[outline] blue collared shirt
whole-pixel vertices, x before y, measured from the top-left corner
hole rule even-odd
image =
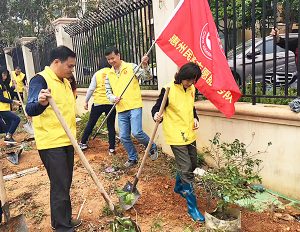
[[[42,89],[46,89],[48,88],[47,84],[45,80],[41,75],[38,74],[32,78],[30,82],[29,87],[28,100],[26,106],[26,111],[29,116],[37,116],[43,113],[46,108],[47,108],[49,104],[46,106],[41,105],[38,101],[38,97],[40,92]]]

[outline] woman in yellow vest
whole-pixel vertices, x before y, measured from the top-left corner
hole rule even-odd
[[[82,150],[87,149],[87,143],[88,139],[91,134],[94,127],[102,113],[108,114],[111,109],[113,105],[106,97],[105,80],[107,74],[110,70],[111,66],[108,63],[105,57],[100,60],[100,70],[96,72],[93,76],[88,90],[87,91],[85,103],[84,108],[88,111],[88,103],[92,95],[94,99],[91,110],[88,122],[85,129],[80,143],[79,144]],[[109,149],[108,153],[111,155],[115,154],[115,138],[116,134],[115,129],[115,122],[116,110],[113,111],[107,120],[107,124],[109,140]]]
[[[195,92],[195,88],[193,84],[201,77],[201,71],[198,65],[190,62],[182,66],[175,76],[175,81],[173,81],[167,85],[170,89],[167,102],[163,116],[159,117],[158,112],[165,92],[165,88],[162,89],[158,99],[152,110],[152,115],[155,121],[163,121],[163,130],[166,143],[170,145],[175,157],[177,168],[176,184],[175,185],[174,191],[186,199],[189,214],[193,220],[203,222],[205,221],[205,219],[198,209],[197,203],[192,184],[194,179],[193,171],[196,168],[197,162],[196,135],[195,130],[199,128],[199,120],[194,106]]]
[[[16,99],[21,100],[18,97],[17,92],[19,92],[20,96],[22,99],[23,101],[23,95],[24,89],[27,84],[26,77],[25,75],[21,70],[19,66],[17,66],[14,71],[11,72],[12,77],[11,80],[11,86],[15,87],[14,88],[14,96],[12,96],[12,98],[16,97]]]
[[[18,126],[20,122],[20,118],[14,113],[11,110],[11,104],[15,103],[13,104],[21,105],[21,103],[20,102],[16,100],[12,100],[10,94],[10,79],[9,74],[7,70],[5,70],[1,73],[0,84],[0,118],[2,126],[6,134],[5,139],[4,137],[4,142],[8,144],[16,144],[16,142],[12,137]]]

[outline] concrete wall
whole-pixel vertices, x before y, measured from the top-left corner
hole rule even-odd
[[[259,155],[258,158],[263,160],[263,168],[260,173],[263,179],[264,186],[273,190],[279,192],[296,199],[300,200],[300,187],[299,183],[300,177],[300,149],[297,145],[300,134],[300,115],[291,111],[288,106],[266,105],[260,104],[254,106],[248,103],[236,103],[236,115],[232,119],[227,119],[222,116],[210,102],[197,102],[196,105],[200,119],[200,127],[198,133],[198,144],[201,146],[208,146],[208,139],[212,139],[216,132],[221,132],[223,141],[231,142],[236,138],[247,144],[251,144],[247,149],[254,153],[265,150],[269,141],[273,143],[268,149],[267,153]],[[252,134],[254,134],[254,138],[252,142]]]
[[[297,145],[300,137],[300,115],[290,111],[289,106],[265,105],[260,104],[254,106],[248,103],[236,103],[236,114],[230,119],[225,118],[209,101],[201,101],[195,103],[200,121],[200,127],[198,130],[197,143],[197,147],[201,149],[209,144],[209,139],[212,139],[217,132],[220,132],[222,141],[232,142],[235,138],[246,144],[252,144],[246,149],[254,153],[258,151],[264,151],[267,147],[268,142],[273,142],[266,152],[256,157],[263,160],[263,168],[260,173],[263,179],[263,185],[271,190],[279,192],[293,198],[300,200],[300,186],[299,182],[300,178],[300,149]],[[150,135],[154,127],[154,123],[151,114],[151,109],[158,97],[159,91],[152,90],[142,91],[143,99],[143,130]],[[172,155],[170,148],[167,144],[165,144],[161,126],[159,128],[154,141],[162,148],[165,153]],[[85,90],[81,90],[77,102],[78,107],[80,113],[84,112],[83,107]]]

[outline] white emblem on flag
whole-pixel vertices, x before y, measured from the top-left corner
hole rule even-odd
[[[207,59],[212,60],[212,48],[210,36],[210,33],[208,29],[208,23],[206,23],[202,29],[200,36],[200,48],[203,54]],[[225,56],[224,51],[222,45],[222,43],[219,37],[218,33],[216,33],[216,34],[221,51],[224,56]]]

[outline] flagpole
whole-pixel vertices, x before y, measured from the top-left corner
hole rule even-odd
[[[186,0],[180,0],[180,1],[177,5],[173,12],[168,19],[158,35],[157,34],[156,38],[159,38],[162,33],[168,25],[172,19],[178,11],[184,2]],[[155,41],[156,43],[156,40]]]

